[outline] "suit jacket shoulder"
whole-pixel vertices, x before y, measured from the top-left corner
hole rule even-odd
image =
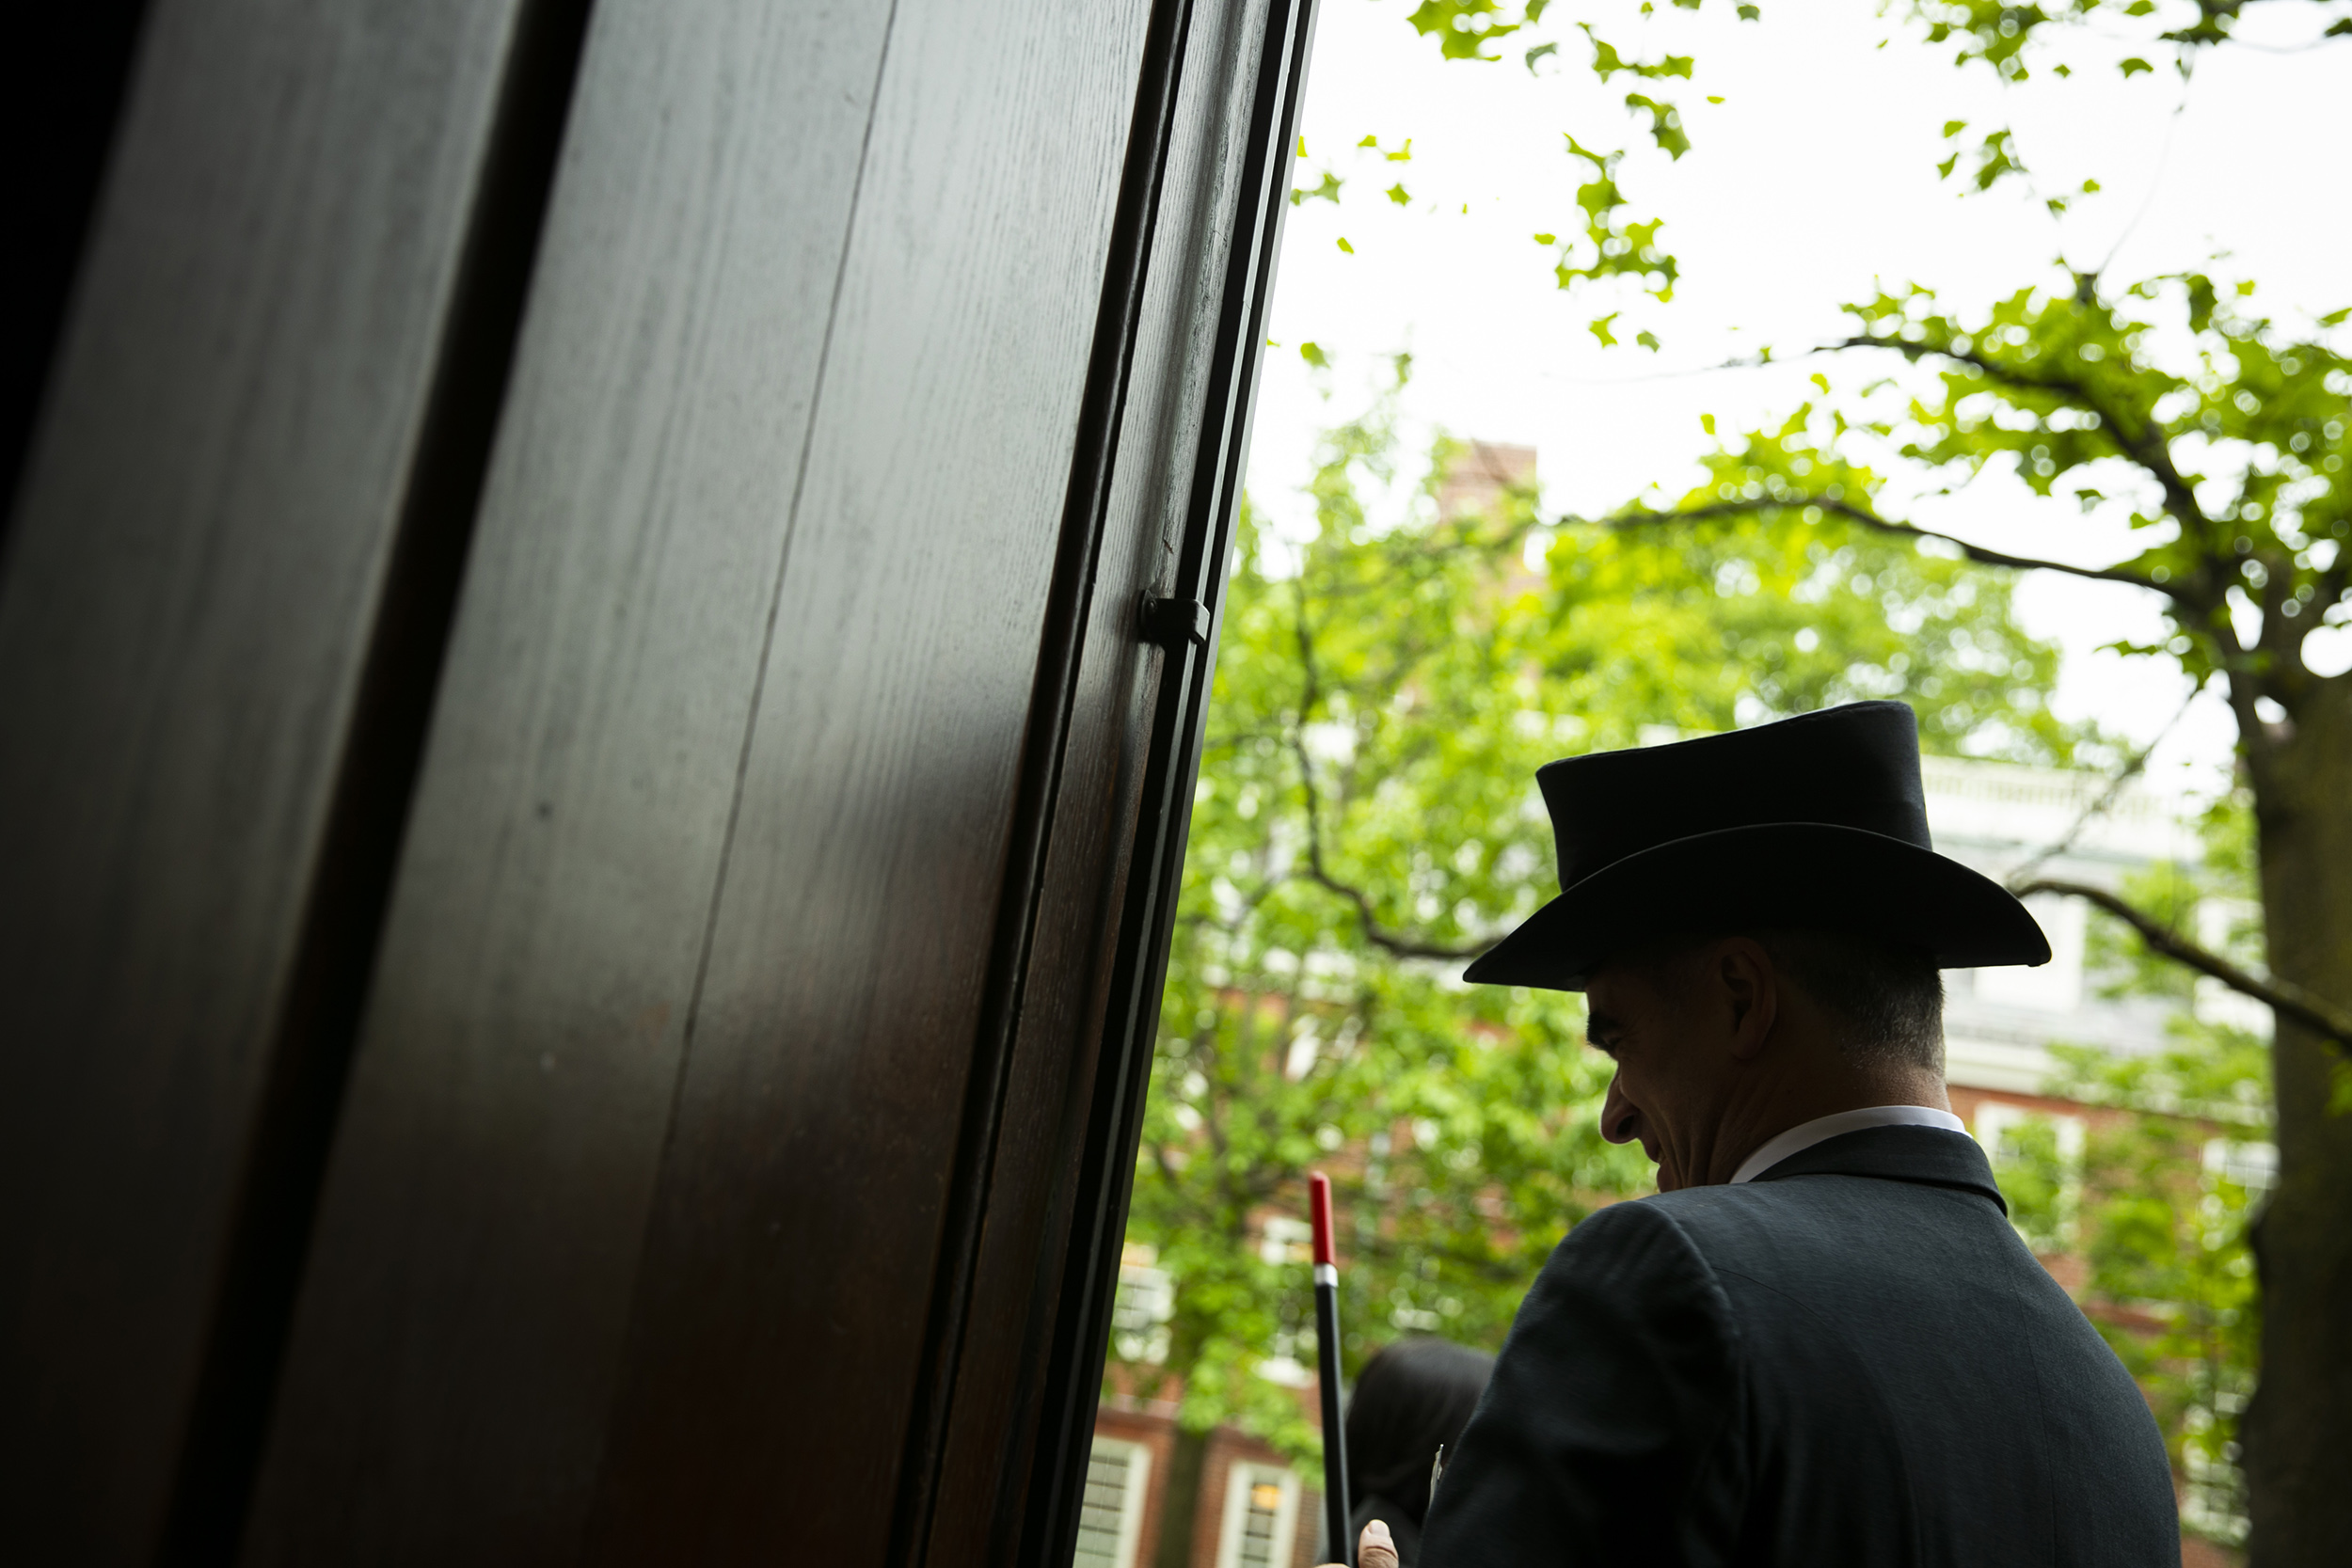
[[[2014,1234],[1979,1150],[1963,1134],[1883,1127],[1825,1141],[1743,1186],[1692,1189],[1611,1207],[1581,1223],[1555,1253],[1522,1307],[1496,1372],[1431,1508],[1423,1562],[1431,1568],[1530,1560],[1827,1564],[2137,1564],[2177,1560],[2178,1534],[2167,1460],[2147,1405],[2113,1354]]]
[[[1492,1380],[1448,1465],[1425,1527],[1423,1564],[1557,1561],[1567,1541],[1597,1561],[1684,1560],[1721,1522],[1738,1495],[1736,1428],[1740,1419],[1740,1333],[1731,1301],[1671,1211],[1643,1200],[1611,1206],[1580,1223],[1555,1251],[1523,1303]]]

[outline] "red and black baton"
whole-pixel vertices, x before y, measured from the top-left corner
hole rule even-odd
[[[1330,1560],[1349,1565],[1355,1561],[1355,1543],[1350,1536],[1350,1512],[1342,1402],[1337,1273],[1334,1251],[1330,1181],[1320,1171],[1310,1176],[1314,1288],[1325,1481],[1324,1493]]]

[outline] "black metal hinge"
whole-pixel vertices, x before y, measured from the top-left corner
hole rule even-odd
[[[1212,626],[1209,609],[1199,599],[1157,596],[1147,593],[1142,596],[1138,612],[1141,639],[1174,652],[1181,651],[1187,643],[1206,646]]]

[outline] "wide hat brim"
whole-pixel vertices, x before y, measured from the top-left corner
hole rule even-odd
[[[1614,862],[1574,883],[1472,963],[1463,976],[1470,982],[1580,990],[1613,951],[1663,936],[1736,934],[1744,929],[1798,929],[1856,934],[1919,951],[1941,968],[2043,964],[2052,957],[2047,939],[2024,905],[1998,882],[1931,850],[1867,830],[1820,823],[1769,823],[1719,830],[1668,841]]]

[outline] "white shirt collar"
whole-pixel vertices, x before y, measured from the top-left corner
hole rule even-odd
[[[1940,1129],[1965,1133],[1965,1123],[1949,1112],[1915,1105],[1889,1105],[1844,1111],[1803,1123],[1775,1136],[1749,1155],[1730,1179],[1731,1184],[1746,1183],[1782,1161],[1828,1138],[1867,1128],[1883,1126],[1913,1126]]]

